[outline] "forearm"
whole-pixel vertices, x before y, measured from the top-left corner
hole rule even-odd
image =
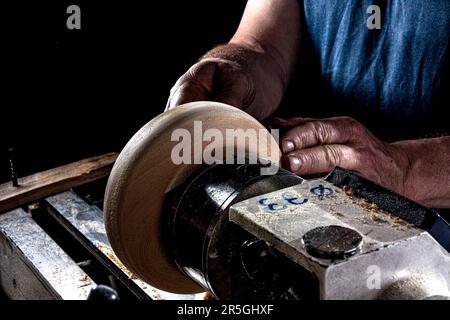
[[[429,207],[438,208],[450,208],[450,137],[439,137],[441,138],[426,139],[396,142],[392,144],[400,149],[407,160],[407,170],[404,185],[404,195],[410,198]]]
[[[298,53],[300,32],[300,9],[297,0],[286,0],[282,1],[272,0],[249,0],[238,29],[228,44],[217,47],[206,54],[202,59],[217,58],[236,62],[243,66],[251,79],[255,90],[254,102],[245,110],[260,120],[266,118],[274,112],[280,103],[294,69]]]

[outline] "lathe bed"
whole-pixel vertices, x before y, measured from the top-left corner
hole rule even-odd
[[[176,295],[153,288],[135,277],[122,265],[113,252],[106,235],[103,213],[101,209],[102,195],[106,181],[98,181],[91,185],[73,189],[48,197],[29,207],[28,213],[21,207],[0,215],[0,283],[9,299],[87,299],[92,288],[99,284],[111,286],[117,290],[121,299],[202,299],[205,294],[191,295]],[[86,191],[99,190],[93,199],[92,193]]]

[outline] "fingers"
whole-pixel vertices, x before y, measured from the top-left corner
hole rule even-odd
[[[247,73],[243,72],[241,66],[234,62],[226,61],[218,59],[209,59],[200,61],[196,64],[178,80],[172,90],[166,106],[166,110],[170,109],[182,104],[195,101],[208,100],[220,102],[234,106],[245,110],[248,107],[254,102],[256,92],[252,81]]]
[[[337,117],[328,119],[308,121],[310,119],[298,118],[294,118],[298,120],[292,120],[291,124],[298,123],[299,125],[295,126],[284,135],[281,141],[282,150],[284,154],[297,150],[327,144],[344,144],[353,139],[354,128],[357,124],[357,122],[350,118],[344,117]]]
[[[348,170],[356,170],[358,162],[357,159],[357,155],[352,147],[344,145],[330,144],[328,145],[318,146],[301,150],[296,150],[288,154],[283,157],[283,166],[290,171],[297,174],[302,175],[321,173],[326,173],[332,170],[335,166],[339,166]]]
[[[179,79],[172,89],[167,103],[166,110],[170,109],[179,105],[195,101],[208,100],[212,93],[213,89],[215,71],[216,73],[217,63],[208,61],[203,63],[198,63],[195,65]]]
[[[278,129],[279,131],[280,137],[284,137],[285,134],[292,128],[306,123],[309,121],[317,120],[316,119],[312,119],[299,117],[295,117],[295,118],[286,119],[278,118],[274,118],[270,119],[268,126],[269,130],[274,129]],[[282,150],[286,150],[293,151],[292,146],[293,146],[295,150],[295,145],[290,146],[292,147],[285,146]],[[285,143],[292,144],[289,140],[286,140]],[[283,144],[283,140],[281,140],[281,147]]]

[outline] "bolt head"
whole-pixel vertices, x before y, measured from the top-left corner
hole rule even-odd
[[[352,229],[340,226],[333,225],[329,226],[324,226],[313,229],[307,232],[302,239],[304,245],[308,253],[316,257],[331,259],[342,259],[355,254],[361,249],[363,239],[360,233]]]

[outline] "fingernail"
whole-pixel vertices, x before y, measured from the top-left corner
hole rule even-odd
[[[298,158],[294,156],[290,156],[288,159],[289,163],[290,171],[295,172],[299,171],[301,166],[301,162]]]
[[[294,150],[295,148],[295,146],[293,142],[289,140],[284,140],[282,144],[283,153],[288,153]]]

